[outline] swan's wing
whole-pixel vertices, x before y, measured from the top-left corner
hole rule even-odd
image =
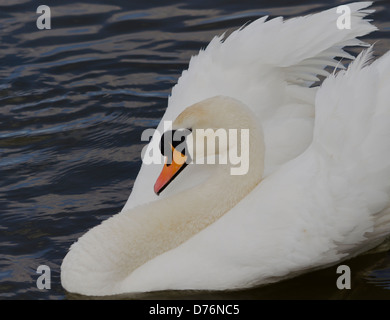
[[[316,75],[326,75],[325,66],[337,66],[334,57],[354,58],[343,51],[343,47],[353,45],[364,45],[356,39],[377,29],[363,18],[372,11],[364,9],[372,2],[350,3],[351,15],[351,29],[338,30],[337,21],[340,15],[335,8],[316,14],[284,21],[281,17],[266,21],[267,17],[261,18],[232,33],[227,38],[223,35],[213,39],[205,50],[201,50],[198,55],[191,59],[188,70],[184,71],[177,84],[172,91],[166,112],[157,129],[163,133],[163,121],[175,119],[179,113],[192,104],[216,95],[226,95],[237,99],[247,104],[262,121],[267,149],[265,162],[266,174],[274,171],[277,167],[301,153],[311,142],[315,89],[307,87],[316,79]],[[143,165],[136,180],[130,197],[124,209],[157,199],[153,191],[153,185],[163,166],[156,164]],[[196,184],[208,175],[208,167],[187,168],[181,175],[180,183],[172,184],[160,197],[175,193],[175,187],[185,188]],[[159,139],[157,135],[151,142],[147,154],[152,154],[151,150],[158,150]],[[190,178],[184,179],[184,174]]]
[[[325,81],[318,93],[316,100],[316,115],[312,148],[326,161],[329,179],[329,187],[335,200],[335,206],[349,211],[349,215],[343,215],[343,209],[340,213],[341,224],[344,218],[350,220],[349,226],[354,230],[345,235],[346,239],[343,243],[356,243],[360,236],[365,232],[365,240],[371,242],[382,237],[390,232],[390,214],[389,210],[390,186],[390,51],[369,66],[372,55],[372,47],[359,55],[346,72],[342,71],[336,76],[332,76]],[[366,224],[362,223],[365,218]]]
[[[390,52],[372,64],[366,65],[372,54],[368,51],[361,54],[349,69],[327,79],[319,90],[316,100],[316,116],[313,142],[306,151],[259,184],[253,191],[220,219],[178,247],[151,260],[133,273],[125,283],[133,290],[186,289],[226,289],[270,282],[302,272],[336,263],[368,249],[390,234],[390,78]]]
[[[348,46],[360,46],[365,44],[355,38],[368,34],[376,29],[364,16],[374,11],[366,9],[372,2],[361,2],[348,5],[351,11],[351,28],[339,30],[337,22],[341,14],[334,8],[316,14],[285,20],[281,17],[267,21],[265,16],[234,32],[228,37],[220,36],[213,39],[208,46],[190,61],[189,69],[183,73],[177,84],[173,89],[169,102],[167,113],[175,117],[175,113],[192,104],[215,95],[224,95],[231,96],[245,103],[250,107],[262,118],[267,117],[267,108],[273,108],[281,104],[279,99],[284,79],[290,83],[308,86],[314,81],[318,80],[317,75],[329,75],[324,69],[327,66],[342,66],[333,57],[355,58],[341,48]],[[270,85],[277,85],[273,89]]]
[[[346,6],[351,12],[351,29],[340,29],[339,23],[341,18],[342,11],[338,12],[338,7],[328,10],[316,15],[311,15],[290,20],[285,25],[289,28],[285,32],[291,32],[290,41],[293,49],[293,54],[287,58],[284,64],[286,68],[286,77],[288,82],[309,86],[319,80],[318,75],[327,76],[330,73],[323,69],[327,66],[338,68],[343,68],[345,67],[333,58],[337,57],[354,60],[354,56],[344,51],[342,47],[355,46],[368,46],[366,43],[356,39],[378,29],[369,23],[370,20],[362,19],[367,15],[375,11],[365,9],[373,3],[371,2],[360,2],[349,4]],[[306,29],[305,24],[314,26]],[[299,35],[295,38],[293,34]]]

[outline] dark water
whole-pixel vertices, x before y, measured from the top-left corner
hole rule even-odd
[[[143,129],[156,127],[165,109],[170,90],[193,55],[216,35],[264,15],[290,17],[319,11],[347,2],[341,1],[202,1],[105,1],[46,1],[52,12],[51,30],[38,30],[36,24],[38,2],[23,0],[1,0],[0,5],[0,248],[0,299],[49,299],[82,298],[65,294],[60,283],[60,265],[70,245],[88,229],[120,210],[130,194],[134,180],[141,165],[140,152],[144,144],[139,140]],[[285,299],[294,298],[351,299],[390,298],[390,254],[386,252],[359,257],[348,262],[352,272],[352,290],[340,290],[336,288],[336,266],[274,285],[256,289],[226,293],[185,292],[164,292],[139,296],[143,298],[219,298],[252,299],[256,298]],[[376,46],[377,53],[382,54],[390,48],[390,4],[384,1],[375,3],[376,13],[372,16],[381,31],[364,38],[369,42],[379,41]],[[36,285],[38,266],[43,264],[51,267],[51,290],[39,290]]]

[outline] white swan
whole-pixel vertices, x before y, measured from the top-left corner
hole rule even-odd
[[[250,168],[248,174],[241,176],[231,176],[228,165],[207,166],[211,174],[197,186],[180,191],[183,180],[190,177],[191,168],[198,170],[199,166],[188,166],[171,185],[161,200],[146,203],[145,197],[139,201],[142,205],[131,199],[121,212],[89,231],[72,246],[61,267],[61,281],[67,291],[90,295],[101,295],[171,289],[207,289],[216,290],[242,288],[272,282],[303,272],[338,262],[375,246],[390,233],[390,138],[390,109],[387,104],[390,97],[390,53],[365,67],[372,55],[369,51],[360,55],[347,71],[328,78],[316,94],[314,134],[308,131],[297,134],[287,123],[297,115],[300,124],[310,121],[310,112],[303,102],[292,103],[299,93],[306,98],[310,89],[289,84],[295,88],[284,88],[283,92],[293,113],[287,117],[285,106],[275,92],[263,92],[270,101],[272,95],[276,101],[268,107],[260,99],[259,111],[255,114],[248,100],[221,96],[206,98],[181,112],[175,107],[167,110],[167,118],[174,117],[176,128],[248,128],[250,132]],[[286,132],[294,137],[293,146],[301,149],[297,155],[290,151],[279,157],[279,164],[272,161],[277,158],[277,151],[268,163],[274,167],[267,172],[267,153],[278,146],[275,139],[267,139],[267,134],[272,137],[272,130],[266,130],[267,123],[282,124],[277,112],[285,118]],[[366,7],[366,4],[353,4],[355,23],[363,29],[351,37],[369,32],[373,29],[356,10]],[[311,57],[307,56],[295,66],[284,66],[283,72],[289,77],[301,70],[301,79],[307,76],[302,62]],[[148,183],[149,176],[145,174],[146,186],[152,190],[158,174],[155,168],[141,170],[137,183],[140,191],[140,177],[149,171],[155,173],[153,184]],[[320,72],[318,55],[310,61],[318,63],[308,72]],[[287,86],[287,80],[281,84],[270,79],[267,85]],[[330,11],[318,15],[326,21],[331,20]],[[262,20],[256,28],[273,23]],[[232,36],[238,39],[240,34],[253,25],[249,26]],[[179,96],[180,81],[173,93]],[[170,101],[170,107],[175,105],[174,94]],[[330,44],[325,50],[332,55]],[[278,28],[286,25],[279,20]],[[303,22],[295,21],[290,27]],[[324,58],[329,63],[330,57]]]
[[[163,124],[166,119],[172,121],[187,107],[205,99],[219,95],[229,96],[241,101],[249,107],[257,116],[263,128],[267,152],[265,156],[265,177],[287,161],[293,159],[308,147],[312,138],[314,114],[314,101],[317,87],[310,87],[318,79],[318,75],[328,76],[328,72],[323,69],[327,66],[343,68],[333,57],[354,58],[341,48],[348,46],[366,45],[356,39],[377,29],[363,17],[374,11],[365,9],[372,2],[357,2],[349,5],[351,12],[351,29],[338,30],[337,21],[340,15],[335,8],[320,13],[284,21],[281,17],[266,21],[267,17],[261,18],[232,33],[229,37],[215,37],[205,49],[191,59],[188,70],[183,72],[168,101],[168,107],[157,129],[160,133],[164,131]],[[153,190],[156,177],[162,169],[161,165],[143,165],[138,175],[129,198],[123,210],[158,199]],[[186,169],[178,183],[170,186],[160,197],[168,197],[185,188],[197,185],[211,173],[207,166],[197,167],[193,166]],[[159,143],[159,139],[153,139],[148,146],[152,148]]]

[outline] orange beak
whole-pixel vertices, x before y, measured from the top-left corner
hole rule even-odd
[[[158,178],[154,186],[154,192],[158,195],[163,191],[186,166],[187,165],[186,161],[188,157],[178,151],[171,145],[172,151],[172,163],[170,164],[166,163],[168,162],[167,156],[165,162],[163,169]]]

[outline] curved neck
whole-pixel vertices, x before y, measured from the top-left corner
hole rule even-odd
[[[176,247],[218,219],[233,207],[253,189],[261,180],[264,167],[264,143],[261,129],[253,128],[250,130],[249,155],[249,168],[247,173],[243,175],[231,175],[231,165],[216,165],[215,171],[204,183],[164,199],[123,212],[122,214],[139,221],[137,230],[127,236],[139,242],[139,237],[143,237],[142,245],[143,253],[139,254],[139,247],[133,246],[131,250],[137,254],[137,259],[133,255],[131,263],[133,270],[157,255]]]
[[[77,270],[82,269],[84,264],[87,271],[89,265],[94,264],[94,274],[85,273],[81,281],[85,286],[85,293],[89,294],[86,288],[93,288],[94,293],[99,291],[103,294],[118,291],[117,286],[136,269],[155,257],[178,246],[199,232],[218,219],[250,192],[260,181],[262,177],[264,156],[262,134],[257,130],[250,134],[249,171],[244,175],[230,175],[230,165],[217,165],[214,174],[202,184],[186,190],[167,198],[124,211],[112,217],[82,236],[76,244],[79,250],[71,250],[64,260],[63,265],[77,261]],[[68,276],[63,274],[64,279]]]

